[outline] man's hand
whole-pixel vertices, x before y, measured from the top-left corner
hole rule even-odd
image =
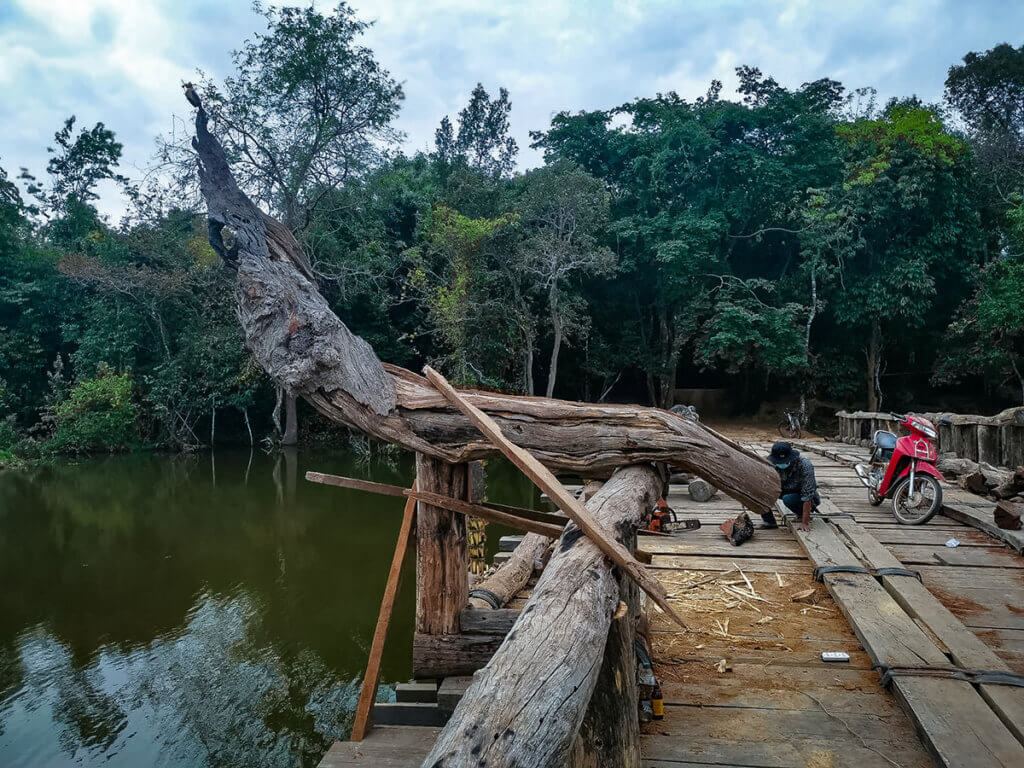
[[[802,518],[800,526],[801,530],[806,532],[810,531],[811,523],[811,515],[812,505],[811,501],[805,501],[803,505],[802,514]]]

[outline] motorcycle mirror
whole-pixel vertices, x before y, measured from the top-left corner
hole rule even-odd
[[[952,420],[948,417],[941,417],[938,421],[938,425],[948,426],[952,426]]]

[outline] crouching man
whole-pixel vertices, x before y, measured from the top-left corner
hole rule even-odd
[[[811,513],[820,503],[813,465],[788,443],[779,441],[774,444],[768,458],[775,467],[780,477],[781,485],[780,497],[786,507],[801,519],[800,528],[805,531],[810,530]],[[773,529],[778,527],[772,512],[762,514],[764,529]]]

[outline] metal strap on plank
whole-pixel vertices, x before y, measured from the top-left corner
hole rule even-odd
[[[988,684],[1024,687],[1024,675],[998,670],[978,670],[966,669],[954,666],[906,666],[877,664],[872,667],[882,674],[881,682],[883,686],[888,686],[896,676],[912,676],[941,678],[962,680],[975,684]]]
[[[880,580],[884,576],[901,575],[916,578],[921,582],[921,576],[918,571],[901,568],[891,567],[875,569],[857,566],[843,565],[836,566],[820,566],[816,568],[813,573],[814,579],[819,582],[823,582],[825,574],[832,573],[854,573],[870,575]]]

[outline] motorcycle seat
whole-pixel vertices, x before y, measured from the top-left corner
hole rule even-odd
[[[884,430],[877,430],[874,434],[873,441],[875,457],[882,462],[888,462],[892,455],[896,446],[897,439],[897,435],[890,431]]]

